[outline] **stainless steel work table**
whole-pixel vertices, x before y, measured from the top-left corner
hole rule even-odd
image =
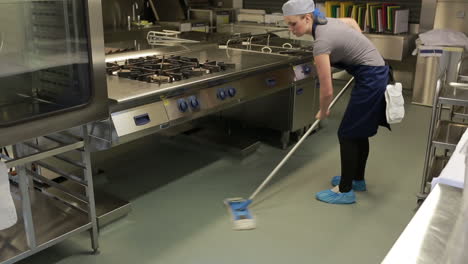
[[[442,263],[447,247],[447,243],[454,228],[459,215],[461,212],[462,196],[462,189],[442,184],[438,184],[431,192],[389,252],[382,263],[386,264],[403,263],[427,264],[428,263]]]

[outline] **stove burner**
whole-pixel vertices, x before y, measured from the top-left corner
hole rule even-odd
[[[200,63],[198,59],[180,56],[171,56],[167,58],[154,56],[149,56],[126,60],[123,65],[116,63],[107,63],[106,68],[107,74],[129,79],[161,84],[164,83],[169,83],[203,75],[235,68],[235,64],[212,61],[207,61],[204,63]]]
[[[171,83],[173,80],[174,79],[169,76],[161,76],[153,74],[154,75],[147,76],[149,77],[145,80],[148,82],[168,83]]]

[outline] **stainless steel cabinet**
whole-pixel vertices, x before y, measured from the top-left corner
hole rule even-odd
[[[281,132],[281,143],[283,148],[286,148],[289,143],[290,133],[294,132],[301,136],[305,129],[314,122],[316,114],[319,108],[319,91],[316,84],[316,78],[307,78],[303,80],[295,82],[290,88],[274,94],[246,103],[223,112],[223,116],[244,122],[255,127],[259,127],[272,129]]]
[[[457,81],[458,70],[457,67],[462,60],[463,48],[455,47],[442,47],[443,52],[441,57],[430,57],[418,56],[417,60],[413,90],[412,103],[422,105],[429,106],[433,106],[434,92],[436,86],[437,80],[441,79],[443,83],[448,83]]]

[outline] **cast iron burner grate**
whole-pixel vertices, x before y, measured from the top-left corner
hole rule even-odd
[[[110,75],[115,75],[124,78],[152,83],[156,83],[161,84],[166,83],[170,83],[190,78],[212,73],[219,72],[235,68],[235,64],[213,61],[207,61],[201,64],[198,59],[194,58],[179,56],[171,56],[167,58],[155,56],[149,56],[126,60],[123,64],[116,63],[106,63],[106,72]]]

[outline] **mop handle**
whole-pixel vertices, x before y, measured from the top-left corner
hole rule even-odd
[[[286,162],[312,131],[317,127],[321,120],[317,119],[307,131],[296,144],[283,159],[274,169],[263,182],[255,191],[249,198],[249,200],[253,200],[257,194],[261,191],[268,182],[275,176],[278,171]],[[341,96],[347,89],[354,80],[354,77],[351,77],[351,78],[348,82],[344,87],[333,100],[329,106],[329,111]]]

